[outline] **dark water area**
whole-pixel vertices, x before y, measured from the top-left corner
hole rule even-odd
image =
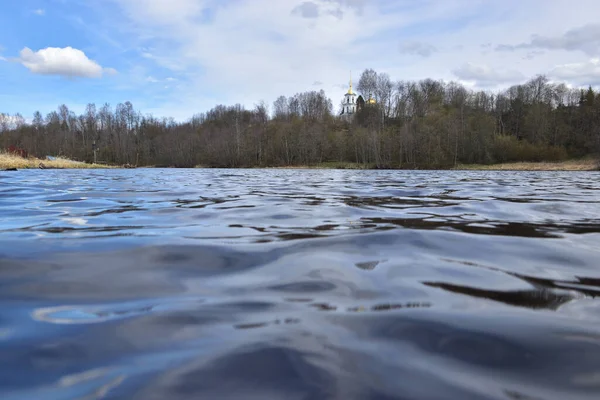
[[[255,170],[172,170],[140,169],[100,171],[36,171],[0,172],[0,399],[405,399],[600,399],[600,222],[600,172],[570,172]]]

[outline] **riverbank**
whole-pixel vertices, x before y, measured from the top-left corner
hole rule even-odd
[[[36,169],[40,168],[55,169],[95,169],[116,168],[112,166],[97,164],[93,164],[61,158],[55,158],[51,160],[41,159],[31,157],[29,158],[24,158],[16,155],[5,153],[0,153],[0,170],[15,169]]]
[[[588,159],[569,160],[560,162],[518,162],[491,164],[487,165],[483,164],[459,164],[455,167],[441,168],[433,168],[440,170],[466,170],[515,171],[596,171],[600,170],[600,161],[590,158]],[[388,168],[379,168],[374,164],[367,164],[344,162],[326,162],[311,166],[295,166],[275,167],[283,169],[350,169],[361,170],[386,169]],[[415,168],[409,165],[398,168],[390,168],[388,169],[408,170],[418,170],[422,169],[426,170],[430,168]]]
[[[600,162],[594,159],[587,159],[571,160],[559,162],[519,162],[492,164],[459,164],[455,167],[443,168],[436,168],[442,170],[470,170],[513,171],[600,171]],[[117,166],[101,164],[93,164],[61,158],[57,158],[50,160],[44,160],[36,158],[23,158],[19,156],[6,153],[0,153],[0,170],[13,169],[35,169],[39,168],[56,169],[97,169],[132,168],[128,166]],[[324,162],[313,165],[297,165],[273,167],[253,167],[259,169],[333,169],[366,170],[378,169],[375,164],[368,164],[348,162]],[[415,168],[409,165],[398,168],[388,168],[402,170],[429,169],[427,168]],[[210,168],[212,167],[199,165],[195,168]],[[157,166],[148,166],[145,168],[160,168]]]
[[[600,161],[593,159],[579,159],[559,162],[518,162],[491,164],[459,164],[454,167],[430,168],[439,170],[471,170],[508,171],[596,171],[600,170]],[[377,168],[376,164],[368,164],[345,162],[327,162],[314,165],[272,167],[278,169],[341,169],[362,170],[385,169],[412,170],[428,170],[429,168],[424,168],[414,167],[408,164],[398,168]]]
[[[473,164],[468,164],[458,165],[452,169],[459,170],[491,170],[522,171],[598,171],[600,168],[599,161],[592,159],[583,159],[581,160],[571,160],[559,162],[518,162],[494,164],[489,165]]]

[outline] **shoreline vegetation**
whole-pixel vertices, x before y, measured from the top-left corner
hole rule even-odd
[[[600,171],[600,161],[590,158],[585,159],[571,160],[556,162],[517,162],[490,164],[459,164],[453,167],[437,168],[435,170],[474,170],[497,171]],[[17,155],[0,152],[0,170],[39,169],[117,169],[134,168],[130,166],[123,166],[87,163],[58,157],[51,160],[31,157],[25,158]],[[312,165],[297,165],[268,167],[250,167],[254,169],[327,169],[350,170],[374,170],[378,169],[399,170],[427,170],[423,168],[407,166],[396,168],[378,168],[376,164],[365,164],[346,162],[325,162]],[[194,168],[214,168],[214,167],[199,165]],[[141,168],[162,168],[155,166],[142,166]],[[175,167],[163,167],[167,168],[177,168]]]
[[[313,166],[293,167],[294,166],[281,168],[329,169],[346,169],[369,170],[381,169],[398,170],[454,170],[458,171],[465,170],[508,171],[600,171],[600,161],[593,159],[582,159],[578,160],[569,160],[558,162],[516,162],[489,164],[459,164],[455,166],[438,168],[432,169],[407,166],[396,168],[379,168],[375,165],[369,165],[346,163],[324,163]]]
[[[476,164],[466,165],[460,165],[451,169],[458,170],[482,170],[505,171],[600,171],[600,161],[592,159],[584,159],[582,160],[570,160],[559,162],[520,162],[504,163],[488,165],[480,165]]]
[[[29,121],[19,114],[9,115],[0,113],[0,151],[45,159],[47,155],[59,155],[67,160],[79,160],[88,164],[73,164],[66,161],[19,161],[24,168],[37,168],[40,162],[51,168],[79,167],[84,168],[100,168],[128,166],[238,168],[292,166],[350,169],[397,169],[574,170],[598,169],[592,161],[581,164],[579,160],[600,156],[600,92],[591,88],[572,88],[539,75],[522,84],[499,91],[472,90],[456,82],[427,79],[416,81],[393,81],[387,74],[365,69],[354,89],[340,90],[338,100],[346,99],[337,108],[323,90],[297,93],[290,97],[280,96],[271,104],[260,102],[249,109],[239,104],[231,106],[219,105],[183,121],[143,114],[129,102],[99,106],[90,103],[78,115],[63,104],[45,116],[36,111]],[[101,160],[103,165],[89,165],[94,160]]]
[[[460,164],[451,167],[431,168],[422,168],[407,166],[401,167],[379,168],[374,164],[341,163],[337,162],[326,163],[322,163],[314,165],[271,167],[264,167],[268,169],[337,169],[341,170],[345,169],[356,170],[404,170],[408,171],[427,170],[440,170],[463,171],[475,170],[486,171],[600,171],[600,161],[592,159],[582,159],[580,160],[569,160],[558,162],[516,162],[489,164]],[[195,168],[208,168],[203,166],[198,166]]]
[[[119,167],[109,165],[97,164],[81,162],[59,157],[51,159],[41,159],[33,157],[27,157],[27,158],[16,155],[3,152],[0,152],[0,170],[27,169],[110,169],[118,168]]]
[[[490,164],[459,164],[455,166],[435,168],[421,168],[412,166],[394,167],[384,168],[378,167],[374,164],[365,164],[342,162],[326,162],[313,165],[297,165],[268,167],[247,167],[251,169],[326,169],[349,170],[395,170],[402,171],[433,170],[474,171],[478,170],[483,171],[600,171],[600,161],[589,158],[588,159],[570,160],[555,162],[514,162]],[[212,167],[199,165],[194,168],[214,168]]]

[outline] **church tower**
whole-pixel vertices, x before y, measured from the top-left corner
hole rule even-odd
[[[349,91],[344,95],[344,99],[342,103],[342,110],[341,115],[345,115],[350,116],[356,112],[357,103],[356,100],[356,93],[353,92],[352,85],[352,78],[350,74]]]

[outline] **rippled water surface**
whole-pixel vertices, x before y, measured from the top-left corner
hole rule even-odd
[[[263,170],[173,170],[141,169],[98,171],[34,171],[0,172],[0,399],[454,399],[600,399],[600,279],[600,173],[561,172],[482,172]]]

